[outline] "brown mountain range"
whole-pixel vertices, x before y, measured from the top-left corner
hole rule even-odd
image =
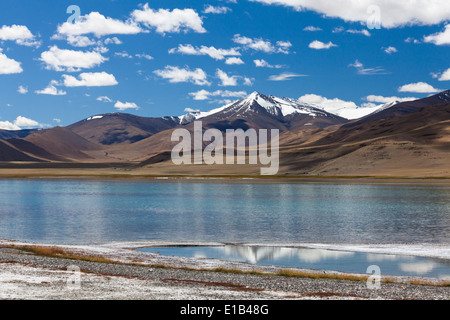
[[[445,91],[436,95],[414,101],[399,103],[359,119],[351,121],[339,117],[313,106],[301,104],[295,100],[264,95],[257,93],[211,112],[189,114],[183,117],[147,118],[120,113],[94,116],[64,128],[58,127],[46,130],[23,132],[3,132],[4,141],[0,140],[0,167],[9,168],[12,162],[15,169],[30,167],[30,163],[40,163],[48,169],[61,166],[74,167],[90,164],[97,168],[104,168],[103,174],[111,174],[111,170],[133,175],[162,175],[179,174],[228,175],[259,174],[259,165],[217,165],[175,166],[170,159],[172,147],[177,143],[171,142],[172,131],[178,128],[184,128],[192,132],[194,120],[201,120],[205,129],[214,128],[224,131],[228,129],[280,129],[280,175],[375,176],[430,177],[450,177],[450,91]],[[5,168],[0,173],[5,174]]]

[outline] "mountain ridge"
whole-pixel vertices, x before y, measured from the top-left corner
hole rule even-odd
[[[24,163],[36,162],[57,163],[61,162],[80,163],[97,163],[113,169],[115,163],[121,168],[129,167],[134,169],[119,169],[154,174],[186,174],[222,172],[233,174],[253,172],[251,167],[174,166],[170,159],[170,152],[175,144],[171,140],[172,131],[182,128],[192,132],[195,119],[202,122],[204,129],[215,128],[224,132],[228,129],[280,129],[280,173],[290,175],[361,175],[450,176],[450,89],[439,93],[419,100],[404,102],[394,102],[367,116],[353,120],[348,120],[293,99],[265,95],[255,92],[244,98],[207,112],[193,112],[189,120],[178,117],[147,118],[124,113],[111,113],[92,116],[68,126],[36,131],[23,138],[14,137],[1,143],[3,154],[0,161],[7,162],[16,161]]]
[[[338,114],[324,110],[325,108],[316,105],[301,102],[297,99],[284,97],[280,98],[272,95],[266,95],[255,91],[241,100],[237,100],[223,106],[207,111],[190,112],[180,116],[148,117],[139,116],[126,113],[117,112],[94,115],[76,122],[67,126],[69,129],[87,139],[100,144],[109,145],[125,143],[133,143],[159,132],[165,130],[181,125],[186,125],[193,121],[202,119],[219,114],[222,112],[228,112],[228,116],[240,116],[239,112],[236,108],[236,105],[243,104],[251,109],[251,105],[255,103],[274,117],[279,119],[297,114],[307,114],[317,116],[335,116],[342,121],[349,120],[338,115]],[[23,139],[33,133],[49,129],[24,129],[15,131],[5,130],[0,130],[0,140],[5,140],[15,138]],[[110,127],[104,134],[96,135],[89,131],[89,125],[95,127],[94,123],[100,120],[110,119],[115,118],[122,119],[115,123],[106,125]],[[123,122],[132,122],[134,127],[131,132],[121,132],[120,128],[123,126]],[[390,104],[380,106],[380,109],[385,108]],[[226,109],[234,109],[234,114],[232,111]],[[102,126],[106,126],[103,122]]]

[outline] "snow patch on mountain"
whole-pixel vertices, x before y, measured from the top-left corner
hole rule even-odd
[[[104,117],[101,115],[97,115],[99,116],[93,116],[86,119],[88,121],[99,119],[101,119]]]
[[[439,99],[445,102],[450,102],[450,90],[447,90],[443,92],[439,95]]]
[[[179,123],[182,124],[186,124],[206,117],[223,111],[233,104],[234,103],[231,103],[215,109],[208,111],[205,112],[197,111],[190,112],[186,114],[179,117]]]

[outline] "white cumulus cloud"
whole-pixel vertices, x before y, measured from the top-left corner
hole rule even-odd
[[[233,98],[243,98],[247,96],[247,92],[243,91],[236,91],[222,90],[218,90],[211,92],[203,89],[196,92],[192,92],[188,94],[192,96],[194,100],[208,100],[212,97]]]
[[[223,86],[237,86],[237,84],[239,77],[237,76],[228,76],[227,73],[220,69],[217,69],[216,74],[216,76],[220,79],[221,83],[218,85]]]
[[[0,129],[5,130],[17,130],[28,129],[38,127],[44,127],[40,123],[36,121],[22,116],[18,116],[13,122],[7,121],[0,121]]]
[[[36,121],[22,116],[18,116],[14,122],[14,124],[20,127],[34,127],[39,126],[39,123]]]
[[[370,37],[371,35],[371,33],[366,29],[358,30],[354,29],[350,29],[346,31],[347,33],[356,34],[361,34],[367,36],[365,37]]]
[[[216,60],[222,60],[226,58],[224,57],[231,56],[239,56],[242,54],[234,48],[228,49],[218,49],[212,46],[208,47],[207,46],[195,47],[189,44],[184,45],[180,44],[177,48],[173,48],[169,50],[170,54],[178,53],[190,55],[206,55]]]
[[[115,55],[115,56],[119,56],[119,57],[132,59],[133,58],[128,52],[124,51],[120,52],[116,52]]]
[[[261,51],[267,53],[281,53],[288,54],[289,50],[292,45],[289,41],[277,41],[275,45],[270,41],[259,38],[251,38],[244,36],[239,35],[241,34],[235,34],[232,40],[236,43],[242,45],[246,49],[251,49],[257,51]]]
[[[45,88],[44,89],[35,91],[35,93],[42,95],[47,95],[60,96],[68,94],[65,91],[56,89],[58,88],[55,86],[60,84],[56,81],[54,80],[52,81],[51,81],[49,85]]]
[[[21,130],[21,128],[13,123],[12,123],[9,121],[0,121],[0,129],[3,130],[9,130],[13,131],[17,130]]]
[[[450,24],[447,24],[444,31],[427,36],[424,37],[424,42],[436,44],[434,45],[450,45]]]
[[[71,45],[75,47],[85,47],[94,45],[98,44],[97,41],[93,40],[86,36],[76,36],[70,35],[66,37],[66,41]],[[53,38],[56,39],[56,37]]]
[[[450,1],[446,0],[414,0],[410,1],[398,0],[392,0],[388,1],[384,0],[342,0],[338,1],[320,0],[249,0],[254,2],[258,2],[269,5],[281,5],[289,7],[299,11],[308,10],[316,12],[329,18],[339,18],[345,21],[354,22],[366,23],[371,19],[379,20],[382,27],[387,28],[401,27],[407,25],[435,25],[449,20],[450,14]],[[380,15],[376,16],[379,11]]]
[[[14,41],[19,45],[39,47],[40,46],[40,42],[36,40],[36,38],[26,26],[22,25],[15,25],[9,26],[3,25],[0,29],[0,40],[7,41]]]
[[[438,78],[439,81],[450,81],[450,68],[448,69],[442,73],[433,74],[433,77]]]
[[[404,85],[398,88],[399,93],[400,92],[406,92],[425,93],[436,93],[442,91],[442,90],[434,88],[434,87],[427,83],[423,82],[419,82],[417,83],[413,83]]]
[[[283,68],[283,65],[272,65],[263,59],[256,59],[255,61],[254,59],[255,66],[258,67],[275,68],[280,69],[278,68]]]
[[[304,28],[303,31],[315,32],[322,31],[322,28],[313,26],[308,26]]]
[[[129,109],[134,109],[138,110],[139,108],[139,106],[137,104],[129,102],[125,102],[117,101],[114,106],[117,109],[121,111],[123,111]]]
[[[210,5],[207,5],[203,11],[204,14],[225,14],[232,11],[232,9],[228,7],[223,7],[225,6],[218,7]]]
[[[140,26],[135,22],[130,20],[128,21],[123,21],[104,16],[98,12],[92,12],[87,15],[80,16],[78,21],[74,23],[66,22],[57,27],[57,33],[53,38],[58,39],[68,37],[77,37],[89,34],[92,34],[99,38],[103,36],[117,34],[137,34],[143,32]]]
[[[137,58],[151,60],[155,59],[151,56],[147,54],[143,53],[141,54],[137,54],[135,55]]]
[[[322,41],[315,40],[309,44],[309,48],[318,50],[329,49],[333,47],[337,47],[337,45],[331,42],[326,43],[320,42]]]
[[[0,47],[0,74],[16,74],[24,72],[21,66],[21,63],[13,59],[8,58],[5,54],[2,53],[2,49]]]
[[[28,89],[25,87],[21,85],[18,87],[17,93],[18,92],[21,94],[26,94],[28,93]]]
[[[385,48],[381,48],[383,49],[385,53],[390,54],[397,53],[398,51],[395,47],[391,46]]]
[[[59,49],[56,45],[51,47],[48,51],[43,52],[39,60],[45,63],[45,68],[49,70],[61,71],[74,72],[80,71],[82,69],[87,69],[95,67],[99,65],[108,60],[108,59],[102,56],[102,54],[96,51],[79,51],[64,49]]]
[[[193,31],[199,33],[205,33],[206,31],[203,27],[203,21],[195,10],[191,9],[173,9],[172,11],[167,9],[160,9],[157,11],[149,7],[148,3],[142,6],[141,10],[136,10],[131,13],[134,21],[144,24],[147,28],[155,28],[156,32],[163,34],[168,33],[176,33]]]
[[[160,77],[166,79],[168,79],[170,83],[174,83],[189,82],[193,83],[197,85],[208,85],[212,84],[207,80],[207,74],[200,68],[193,70],[188,69],[190,68],[182,68],[175,66],[167,66],[162,70],[155,70],[154,73]]]
[[[117,80],[115,79],[114,75],[103,72],[97,72],[93,73],[81,73],[78,77],[78,79],[73,76],[69,75],[63,75],[63,84],[67,87],[83,87],[81,86],[92,87],[113,86],[118,84]]]
[[[230,65],[240,65],[245,64],[243,60],[241,58],[235,57],[231,57],[226,59],[225,64]]]
[[[113,38],[107,38],[102,42],[106,45],[113,44],[118,45],[122,44],[122,41],[116,37],[111,37]]]

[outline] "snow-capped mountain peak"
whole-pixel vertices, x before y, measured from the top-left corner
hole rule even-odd
[[[236,103],[240,104],[248,109],[246,110],[251,110],[251,107],[255,104],[260,107],[264,108],[268,113],[274,116],[280,116],[284,117],[293,114],[297,113],[302,114],[307,114],[312,116],[325,115],[325,113],[319,110],[313,106],[308,104],[302,103],[296,100],[288,98],[281,98],[274,96],[267,96],[258,92],[254,92],[242,100]]]
[[[277,118],[283,118],[291,115],[302,114],[314,117],[322,116],[327,117],[329,114],[312,105],[304,103],[294,99],[286,98],[281,98],[273,96],[267,96],[255,91],[246,97],[216,109],[205,112],[191,112],[180,117],[180,123],[184,124],[210,116],[214,115],[224,117],[235,117],[239,116],[244,118],[248,116],[252,113],[267,113],[271,116]]]
[[[441,92],[438,97],[441,100],[445,102],[450,102],[450,90],[446,90],[446,91]]]
[[[377,109],[373,112],[368,115],[373,114],[374,114],[390,108],[400,103],[400,101],[396,100],[391,102],[390,102],[383,105]]]

